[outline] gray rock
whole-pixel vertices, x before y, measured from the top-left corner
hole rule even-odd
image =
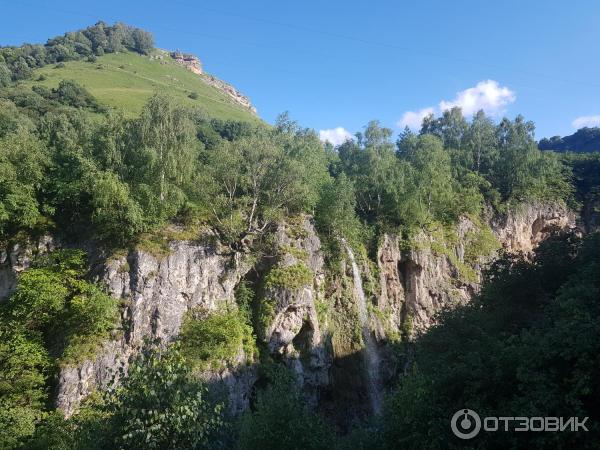
[[[106,344],[94,360],[84,362],[77,367],[63,369],[59,376],[56,404],[67,416],[73,413],[82,399],[95,389],[106,387],[120,369],[126,370],[130,357],[136,352],[146,339],[159,339],[166,343],[177,336],[185,313],[192,308],[199,306],[208,311],[213,311],[226,304],[234,305],[234,288],[249,269],[249,265],[244,262],[244,256],[238,253],[222,254],[218,252],[218,245],[214,244],[183,241],[177,241],[170,244],[170,253],[162,258],[140,250],[131,251],[127,256],[108,261],[105,265],[102,277],[112,295],[126,301],[127,305],[123,313],[124,330],[120,338]]]

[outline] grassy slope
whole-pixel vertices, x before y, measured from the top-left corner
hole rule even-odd
[[[150,96],[156,91],[168,93],[177,99],[181,104],[192,107],[200,107],[207,111],[212,117],[256,122],[260,120],[244,107],[233,102],[229,97],[203,82],[200,76],[180,66],[171,60],[153,60],[135,53],[124,52],[116,54],[108,54],[98,58],[96,62],[78,61],[67,62],[64,67],[58,68],[53,64],[37,70],[32,80],[24,83],[25,86],[42,85],[53,88],[63,79],[74,80],[86,88],[103,104],[123,110],[127,116],[137,115]],[[192,91],[198,94],[197,100],[192,100],[188,96]],[[37,81],[40,74],[46,78],[42,81]]]

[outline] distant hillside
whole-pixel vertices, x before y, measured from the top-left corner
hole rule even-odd
[[[168,56],[161,59],[132,52],[126,51],[97,57],[92,60],[71,61],[56,65],[51,65],[36,69],[32,78],[23,82],[26,87],[41,85],[54,89],[62,79],[74,80],[88,90],[101,104],[121,109],[129,116],[136,116],[153,93],[158,91],[171,95],[182,105],[202,107],[213,117],[221,119],[229,119],[255,122],[259,120],[250,109],[239,104],[224,92],[208,84],[211,77],[205,74],[199,75],[186,68]],[[162,56],[162,52],[155,51],[157,56]]]
[[[540,139],[538,146],[540,150],[551,150],[559,152],[567,152],[584,153],[600,151],[600,128],[596,127],[591,128],[585,127],[578,130],[572,135],[562,137],[556,136],[549,138]]]
[[[93,26],[50,39],[44,44],[27,44],[17,47],[0,47],[0,87],[22,96],[35,87],[37,91],[46,88],[56,88],[62,80],[73,80],[91,93],[101,106],[108,106],[120,109],[128,116],[135,117],[154,92],[170,94],[177,103],[192,107],[202,107],[212,118],[259,122],[255,110],[248,99],[232,86],[210,75],[203,73],[199,59],[193,55],[165,51],[154,48],[152,33],[121,23],[110,26],[102,21]]]

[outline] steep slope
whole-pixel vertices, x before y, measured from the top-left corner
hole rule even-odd
[[[148,56],[128,51],[108,54],[89,60],[71,61],[59,64],[55,64],[36,69],[32,78],[21,84],[27,88],[40,85],[55,89],[61,80],[74,80],[85,88],[103,105],[116,108],[131,117],[138,115],[146,101],[157,91],[171,95],[181,104],[188,107],[200,107],[213,117],[226,120],[228,119],[255,122],[259,121],[253,109],[241,105],[223,86],[229,86],[222,82],[217,86],[216,79],[209,74],[197,74],[172,59],[167,52],[155,50]]]
[[[276,261],[257,273],[261,305],[270,305],[260,313],[262,325],[256,334],[270,355],[292,369],[309,402],[329,410],[331,398],[336,405],[345,405],[344,420],[369,403],[363,363],[366,332],[380,352],[379,378],[384,382],[400,369],[385,343],[408,339],[435,323],[435,314],[445,307],[452,307],[467,302],[479,288],[481,265],[491,258],[495,252],[475,262],[468,261],[468,255],[476,225],[466,218],[456,226],[457,242],[443,251],[433,235],[423,234],[413,249],[403,249],[398,235],[384,235],[379,245],[376,261],[368,261],[364,255],[357,255],[356,263],[344,255],[338,270],[325,267],[321,242],[308,216],[296,223],[282,223],[275,234]],[[99,277],[108,287],[109,292],[127,305],[122,314],[125,332],[106,344],[96,357],[76,366],[64,367],[58,379],[57,406],[68,414],[73,413],[81,400],[98,386],[106,386],[115,372],[135,353],[145,338],[161,338],[168,342],[177,337],[184,316],[190,309],[200,306],[212,314],[224,304],[235,308],[234,289],[250,272],[253,262],[246,253],[227,250],[214,237],[194,241],[174,241],[169,244],[169,255],[157,256],[142,250],[132,250],[126,255],[100,263]],[[504,216],[496,216],[491,221],[495,240],[509,252],[529,252],[554,229],[574,228],[575,214],[562,206],[550,204],[528,204]],[[238,364],[225,363],[210,376],[210,381],[226,385],[233,410],[239,412],[248,407],[253,386],[257,381],[256,365],[248,366],[243,354]],[[45,238],[28,248],[6,248],[7,260],[2,266],[4,279],[23,269],[31,253],[47,252],[49,239]],[[366,324],[361,337],[357,287],[365,282]],[[2,291],[11,291],[6,281]]]

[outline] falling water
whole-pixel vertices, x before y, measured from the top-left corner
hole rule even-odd
[[[349,245],[344,241],[342,242],[345,247],[352,265],[353,277],[355,296],[358,301],[358,314],[364,343],[365,347],[364,354],[367,372],[367,391],[373,412],[378,415],[381,410],[381,387],[379,377],[380,360],[377,345],[370,331],[368,314],[366,300],[362,284],[361,275],[353,253]]]

